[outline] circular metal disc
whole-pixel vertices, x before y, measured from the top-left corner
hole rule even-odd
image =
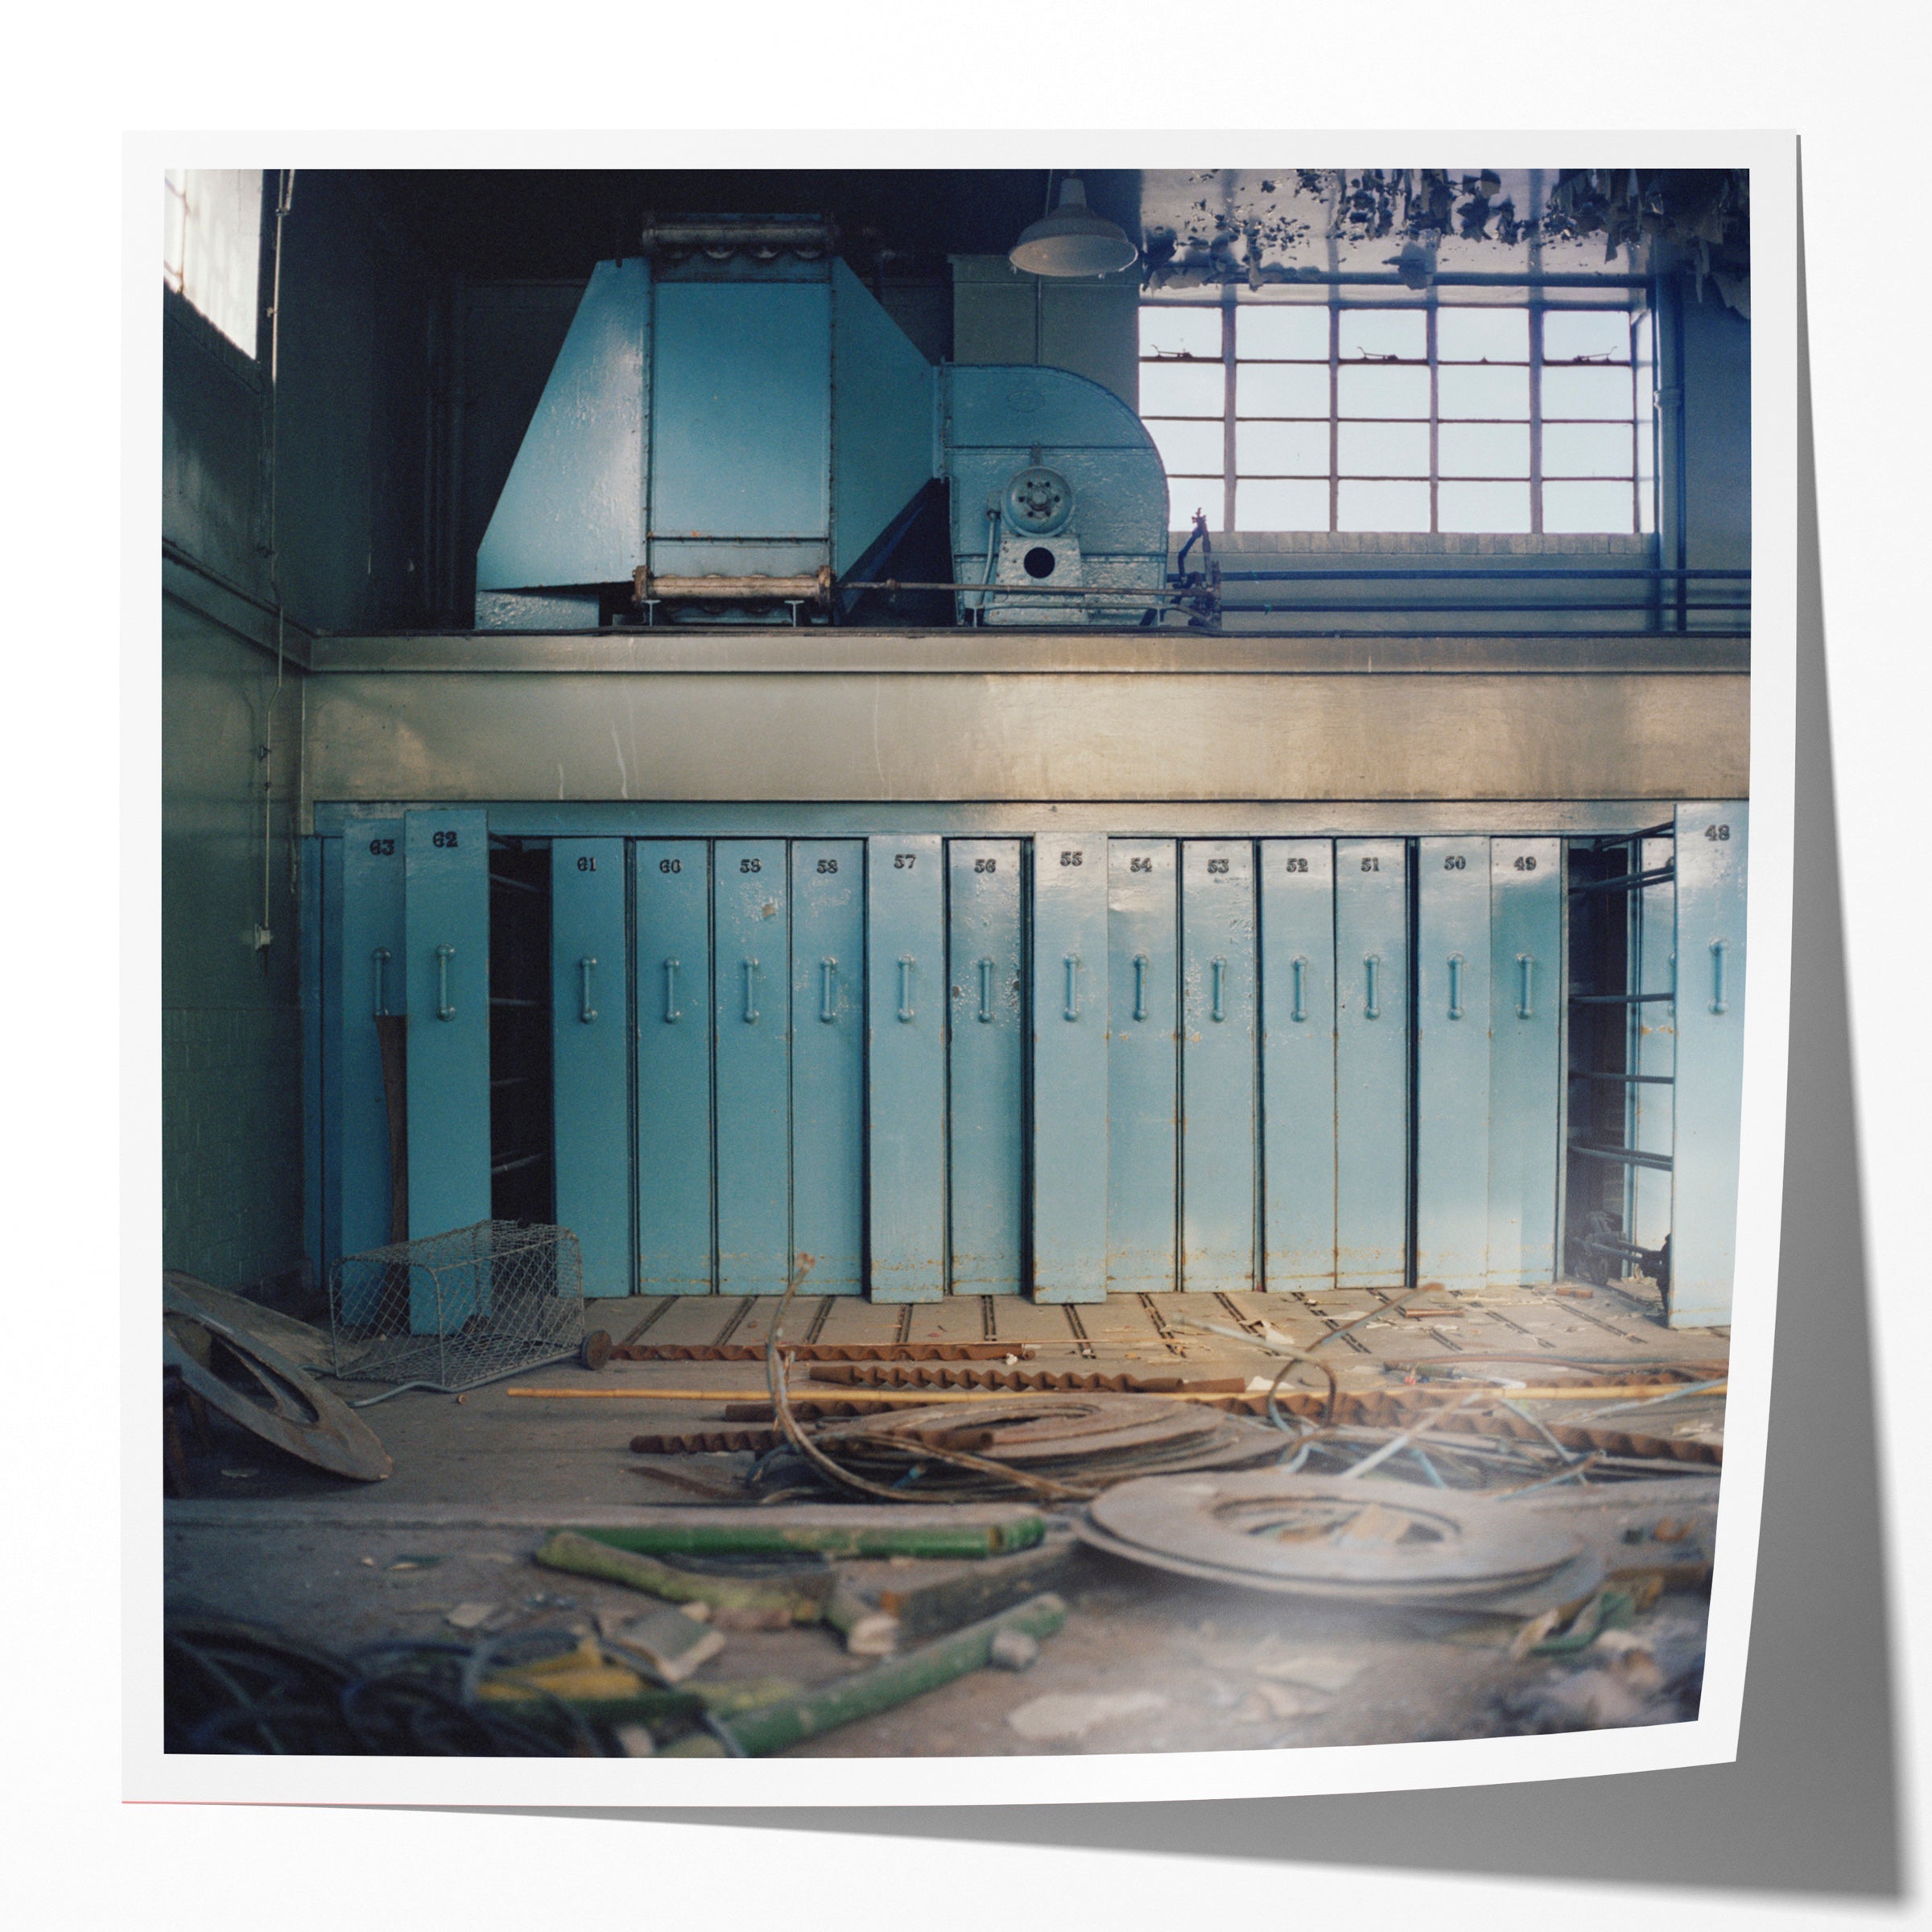
[[[1326,1595],[1373,1594],[1381,1597],[1496,1591],[1546,1577],[1579,1553],[1579,1539],[1551,1520],[1492,1499],[1403,1484],[1289,1476],[1264,1471],[1226,1476],[1146,1477],[1110,1488],[1089,1506],[1093,1524],[1123,1553],[1158,1564],[1165,1558],[1205,1567],[1228,1579]]]

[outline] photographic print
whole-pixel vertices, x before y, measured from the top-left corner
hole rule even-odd
[[[1055,1800],[1501,1781],[1730,1757],[1748,1628],[1775,1278],[1790,872],[1793,144],[1744,138],[1274,135],[1026,139],[884,139],[865,166],[774,137],[556,143],[555,165],[492,165],[489,142],[322,144],[320,165],[130,168],[161,242],[161,1398],[140,1521],[161,1559],[138,1611],[155,1666],[129,1732],[134,1794],[621,1802]]]

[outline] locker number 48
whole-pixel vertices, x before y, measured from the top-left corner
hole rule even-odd
[[[1728,840],[1731,838],[1731,827],[1727,824],[1718,824],[1707,826],[1704,829],[1704,836],[1708,840]]]

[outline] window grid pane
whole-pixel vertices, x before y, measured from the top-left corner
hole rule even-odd
[[[1329,302],[1321,306],[1235,303],[1150,305],[1141,310],[1141,374],[1146,425],[1171,471],[1173,518],[1182,529],[1191,521],[1180,497],[1199,502],[1221,530],[1544,531],[1557,534],[1647,531],[1654,528],[1653,332],[1648,312],[1545,307],[1534,293],[1512,306]]]

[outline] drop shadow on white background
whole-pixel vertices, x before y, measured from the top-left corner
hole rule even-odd
[[[1737,1761],[1591,1779],[1287,1798],[968,1807],[488,1808],[505,1814],[834,1833],[1652,1886],[1699,1886],[1877,1901],[1904,1896],[1905,1873],[1872,1348],[1827,689],[1801,213],[1798,245],[1798,516],[1795,839],[1791,1034],[1780,1290],[1758,1578]]]

